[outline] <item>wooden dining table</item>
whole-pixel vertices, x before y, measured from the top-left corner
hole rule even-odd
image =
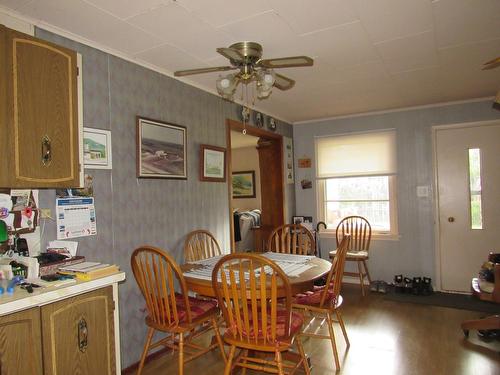
[[[312,267],[308,268],[308,269],[296,276],[289,276],[288,280],[290,283],[292,295],[304,292],[313,289],[314,281],[323,277],[331,270],[331,263],[327,260],[316,257],[310,257],[312,258],[306,263]],[[215,292],[212,285],[212,281],[208,279],[203,279],[189,276],[189,271],[198,268],[207,267],[199,264],[187,263],[181,266],[188,289],[200,295],[211,297],[216,297]],[[293,257],[295,255],[289,255]]]

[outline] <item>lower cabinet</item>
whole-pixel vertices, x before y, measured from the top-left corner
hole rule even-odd
[[[111,375],[116,373],[113,312],[114,306],[112,287],[107,287],[39,307],[0,317],[0,374],[46,375],[85,374]]]

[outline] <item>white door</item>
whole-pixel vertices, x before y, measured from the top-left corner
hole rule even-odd
[[[490,251],[500,252],[500,121],[498,122],[465,127],[438,128],[435,133],[435,138],[437,169],[440,267],[441,275],[441,289],[447,291],[469,292],[471,278],[477,275],[482,263],[487,260],[487,256]]]

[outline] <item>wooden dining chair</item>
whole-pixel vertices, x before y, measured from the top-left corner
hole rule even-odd
[[[334,321],[339,323],[348,349],[350,345],[345,326],[340,310],[343,300],[341,294],[342,278],[347,252],[351,238],[350,234],[345,234],[335,255],[325,285],[321,287],[314,287],[314,290],[294,296],[292,307],[314,315],[299,335],[302,336],[307,336],[330,340],[332,347],[336,368],[340,371],[340,365],[333,326]],[[308,329],[313,326],[313,324],[317,317],[322,319],[321,325],[326,322],[328,329],[328,335],[318,333],[321,327],[317,327],[313,330]],[[331,316],[334,314],[336,319]]]
[[[184,246],[184,250],[185,262],[190,262],[210,258],[215,256],[222,255],[222,253],[219,245],[213,234],[206,230],[196,230],[189,233],[186,238]]]
[[[183,369],[185,363],[198,357],[219,346],[222,357],[225,361],[225,354],[216,321],[219,310],[215,300],[198,299],[188,296],[188,290],[181,270],[172,257],[160,249],[149,246],[141,246],[134,251],[131,258],[131,264],[134,276],[146,302],[147,314],[145,322],[148,327],[148,332],[137,374],[141,374],[147,354],[151,350],[160,346],[167,347],[179,351],[179,374],[183,375]],[[193,342],[194,338],[213,328],[218,341],[207,347],[203,347]],[[152,344],[152,339],[156,330],[167,333],[166,337]],[[174,291],[176,281],[180,292]]]
[[[293,366],[283,362],[282,353],[290,348],[303,323],[302,315],[291,311],[291,288],[287,277],[281,269],[272,261],[260,255],[244,253],[225,255],[215,266],[212,275],[212,283],[218,299],[227,327],[223,337],[225,342],[231,346],[224,374],[229,375],[234,367],[242,367],[244,374],[247,368],[262,372],[285,374],[285,370],[295,370],[302,366],[308,368],[301,342],[297,338],[297,344],[301,359]],[[267,360],[260,357],[249,356],[249,351],[274,353],[274,360]],[[242,349],[240,354],[235,357],[236,348]],[[278,304],[278,297],[282,298]]]
[[[364,284],[365,276],[371,285],[371,279],[366,262],[369,258],[369,248],[371,240],[371,226],[366,218],[359,216],[348,216],[341,220],[336,229],[336,242],[338,247],[341,242],[343,237],[348,233],[351,235],[350,243],[346,257],[346,261],[356,262],[358,270],[358,272],[344,272],[344,275],[358,277],[360,281],[360,286],[363,297],[365,295]],[[329,253],[331,259],[335,257],[337,250],[334,250]]]
[[[274,229],[268,238],[267,251],[282,253],[305,255],[314,255],[316,250],[315,241],[311,231],[299,224],[285,224]]]

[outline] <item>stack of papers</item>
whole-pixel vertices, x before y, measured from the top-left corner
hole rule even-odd
[[[78,279],[86,281],[110,275],[119,272],[119,268],[115,265],[105,264],[97,262],[84,262],[82,263],[60,267],[58,272],[62,274],[73,275],[77,277]]]

